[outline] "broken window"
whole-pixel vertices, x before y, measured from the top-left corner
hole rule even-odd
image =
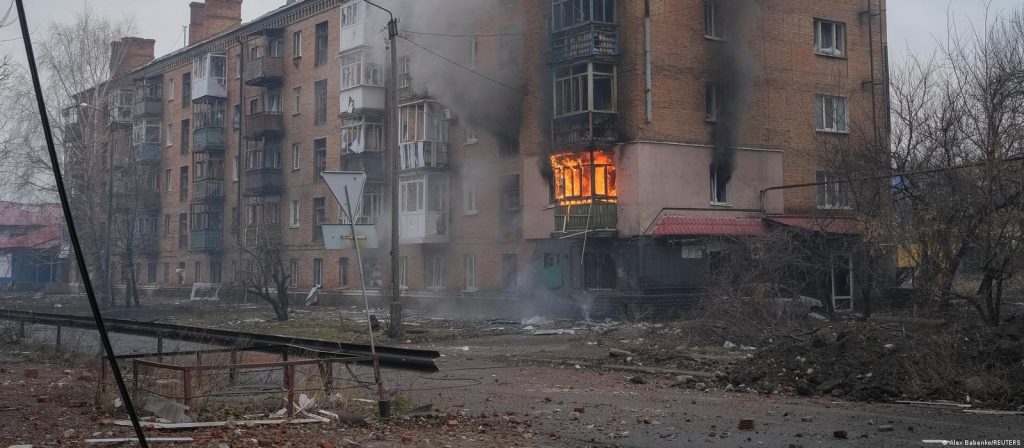
[[[843,97],[823,95],[816,95],[816,130],[820,132],[829,132],[844,133],[848,131],[847,99]]]
[[[313,231],[312,241],[317,242],[322,241],[323,238],[322,227],[326,222],[326,218],[325,197],[314,197],[312,203],[312,233]]]
[[[363,85],[369,85],[378,86],[383,85],[383,79],[380,64],[376,63],[370,59],[372,53],[365,51],[357,50],[342,55],[341,59],[342,81],[341,88],[345,89]]]
[[[553,171],[554,191],[554,199],[560,203],[596,198],[612,200],[617,196],[616,172],[611,153],[600,151],[591,152],[555,154],[550,157]]]
[[[589,22],[608,23],[615,23],[616,19],[615,10],[615,0],[553,0],[552,5],[552,23],[555,31],[569,28]]]
[[[818,208],[828,209],[833,208],[850,208],[850,195],[849,184],[840,180],[836,174],[823,171],[816,171],[817,195],[817,204]]]
[[[710,168],[710,202],[713,204],[728,204],[728,190],[729,174],[724,171],[724,168],[714,164],[712,164]]]
[[[837,22],[815,19],[814,23],[815,29],[815,51],[817,54],[836,57],[841,57],[845,56],[845,24]]]
[[[501,184],[501,207],[500,211],[501,215],[501,226],[503,233],[507,236],[519,235],[521,232],[521,211],[522,205],[520,181],[520,176],[517,174],[503,176]]]
[[[832,256],[831,271],[832,295],[833,306],[836,311],[852,310],[853,279],[852,270],[852,257],[846,254]]]
[[[328,30],[329,25],[326,20],[315,25],[315,67],[326,65],[328,57]]]
[[[424,179],[416,179],[407,181],[403,180],[401,185],[400,192],[401,196],[400,201],[403,212],[422,212],[424,207]]]
[[[358,23],[358,11],[360,3],[358,2],[352,2],[345,6],[341,8],[341,28],[349,27]]]
[[[364,117],[357,119],[343,119],[343,126],[341,132],[342,154],[361,153],[365,151],[382,151],[385,147],[383,123],[377,118]]]
[[[146,119],[134,121],[133,130],[132,141],[134,145],[147,144],[158,144],[161,140],[161,124],[159,119]]]

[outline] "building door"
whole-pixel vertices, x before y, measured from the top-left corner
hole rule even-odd
[[[833,309],[837,311],[845,311],[852,310],[853,283],[852,270],[852,257],[848,254],[833,255],[832,259],[831,268],[832,299]]]

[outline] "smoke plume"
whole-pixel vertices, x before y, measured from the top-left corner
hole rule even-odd
[[[719,87],[719,114],[713,133],[714,143],[713,164],[718,176],[719,184],[725,184],[730,180],[733,172],[735,159],[734,148],[740,143],[743,123],[749,103],[756,65],[748,50],[748,39],[756,18],[760,13],[759,0],[727,0],[719,3],[722,7],[722,21],[725,25],[725,40],[718,45],[713,46],[711,57],[711,67],[712,79]]]

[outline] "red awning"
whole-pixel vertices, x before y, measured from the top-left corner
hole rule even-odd
[[[671,215],[660,216],[650,232],[651,236],[730,236],[735,237],[762,236],[767,234],[766,226],[760,218],[707,217],[702,217]]]
[[[0,241],[0,249],[17,248],[42,249],[55,247],[60,242],[62,229],[59,225],[53,224],[32,231],[29,233],[12,239]]]
[[[785,226],[794,227],[817,232],[836,234],[859,234],[859,226],[856,219],[847,217],[813,216],[777,216],[768,218],[766,220]]]

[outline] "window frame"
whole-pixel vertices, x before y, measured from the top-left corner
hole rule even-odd
[[[303,53],[302,44],[302,30],[297,30],[292,33],[292,37],[293,49],[292,47],[293,58],[301,58]]]
[[[841,134],[849,134],[849,102],[847,97],[822,94],[817,94],[815,97],[815,132]],[[828,116],[829,106],[831,106],[832,116]],[[840,100],[841,107],[837,107],[836,100]],[[830,119],[832,122],[832,127],[828,126]]]
[[[722,10],[722,3],[717,0],[704,0],[704,39],[720,41],[726,40],[726,36]]]
[[[847,52],[846,25],[844,22],[815,18],[814,21],[814,51],[816,55],[835,58],[846,58]],[[827,48],[822,45],[826,26],[830,28],[831,45]]]
[[[820,170],[815,172],[816,192],[816,200],[817,208],[823,210],[849,210],[853,208],[850,199],[850,187],[848,183],[836,178],[835,173]]]
[[[318,68],[324,66],[328,65],[329,43],[329,21],[322,21],[324,22],[317,23],[314,30],[315,42],[314,51],[315,49],[314,67]]]
[[[721,185],[718,181],[719,171],[713,163],[709,167],[709,186],[710,192],[709,201],[710,205],[717,206],[726,206],[730,205],[729,200],[729,181],[728,181]],[[724,192],[720,195],[720,188],[724,186]]]
[[[468,254],[464,254],[464,292],[473,292],[478,290],[477,283],[476,258],[475,254]]]
[[[289,228],[299,228],[301,225],[301,200],[290,200],[290,207]]]

